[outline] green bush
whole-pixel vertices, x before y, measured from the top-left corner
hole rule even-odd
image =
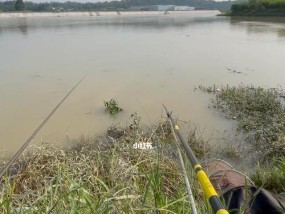
[[[241,12],[247,10],[249,7],[250,6],[246,3],[241,3],[243,4],[233,4],[231,8],[231,11],[234,12]]]
[[[285,0],[252,0],[247,3],[233,4],[231,8],[231,12],[234,13],[250,12],[255,11],[270,10],[281,9],[285,9]]]

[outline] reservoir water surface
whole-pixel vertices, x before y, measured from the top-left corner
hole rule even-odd
[[[196,86],[229,85],[247,84],[265,87],[285,87],[285,19],[262,18],[254,19],[218,17],[216,11],[204,11],[202,12],[176,13],[155,15],[103,16],[4,18],[0,18],[0,150],[11,152],[16,150],[29,136],[51,110],[73,86],[78,80],[87,75],[85,80],[65,102],[34,140],[36,142],[62,143],[80,136],[92,137],[103,133],[110,125],[119,123],[126,124],[132,113],[137,112],[146,124],[152,124],[162,119],[162,104],[167,105],[181,120],[189,121],[210,133],[214,130],[223,131],[233,129],[233,121],[225,119],[219,114],[208,108],[210,96],[194,90]],[[104,111],[104,101],[115,97],[124,111],[115,118],[109,117]]]

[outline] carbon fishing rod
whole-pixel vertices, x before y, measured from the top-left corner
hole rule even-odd
[[[175,123],[173,118],[171,114],[163,104],[163,106],[165,109],[168,118],[171,123],[172,126],[174,127],[175,133],[178,137],[182,145],[186,152],[188,158],[192,166],[198,180],[202,188],[207,201],[208,201],[212,208],[215,213],[216,214],[229,214],[227,210],[225,210],[217,193],[213,186],[204,170],[203,170],[191,148],[190,147],[185,141],[179,130],[179,126]]]
[[[184,180],[186,185],[189,201],[191,208],[192,208],[192,212],[193,214],[197,214],[197,210],[195,205],[195,201],[193,196],[190,184],[187,174],[183,158],[179,147],[179,143],[177,137],[176,137],[173,125],[168,117],[168,121],[171,127],[171,130],[175,140],[177,144],[177,151],[180,164],[184,177]]]
[[[85,76],[68,92],[65,96],[55,107],[50,113],[36,129],[32,134],[21,147],[16,153],[5,165],[0,171],[0,178],[5,174],[10,167],[17,159],[24,150],[29,144],[32,140],[42,128],[52,116],[61,105],[74,90],[76,89],[86,76]]]

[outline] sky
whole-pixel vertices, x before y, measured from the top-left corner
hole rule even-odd
[[[48,2],[52,1],[59,2],[64,2],[68,1],[77,2],[90,2],[94,3],[99,2],[114,1],[115,0],[112,0],[23,0],[25,1],[29,1],[38,3],[41,2]],[[224,0],[213,0],[216,1],[226,1]],[[5,0],[0,0],[0,2],[7,1]],[[115,1],[119,1],[121,0],[116,0]]]
[[[94,3],[99,2],[104,2],[108,1],[106,2],[115,1],[120,1],[118,0],[25,0],[23,1],[37,2],[35,3],[44,2],[65,2],[69,1],[74,2],[90,2]],[[8,0],[0,0],[0,2],[3,2]]]

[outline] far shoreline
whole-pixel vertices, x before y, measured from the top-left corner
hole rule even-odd
[[[218,16],[231,17],[245,17],[243,18],[250,17],[273,17],[280,18],[285,17],[285,14],[280,15],[276,14],[272,14],[260,13],[232,13],[234,14],[228,13],[230,14],[218,14]]]
[[[218,10],[196,10],[194,11],[88,11],[84,12],[80,11],[76,12],[0,12],[0,18],[18,18],[39,17],[69,17],[90,16],[128,16],[137,15],[141,16],[158,15],[189,15],[194,14],[209,15],[209,11],[210,12],[212,12],[210,15],[218,15],[222,13]]]

